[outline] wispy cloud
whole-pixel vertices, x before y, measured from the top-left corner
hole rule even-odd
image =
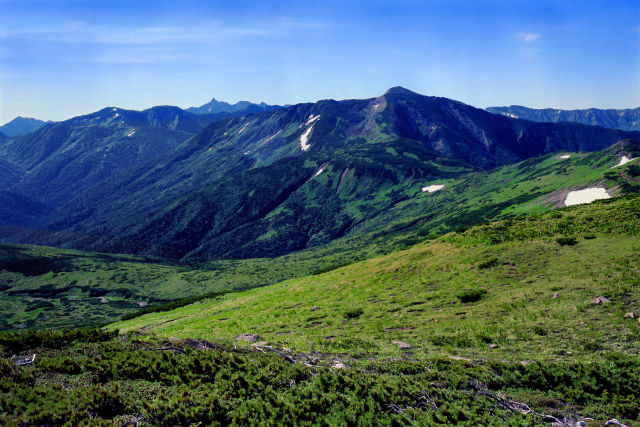
[[[536,33],[526,32],[521,32],[517,34],[517,38],[521,41],[525,43],[531,43],[539,39],[540,35]]]
[[[117,27],[87,24],[77,21],[67,21],[58,26],[26,29],[22,28],[8,29],[0,29],[0,40],[7,39],[37,41],[53,41],[67,43],[95,43],[119,45],[146,45],[176,43],[202,43],[213,44],[226,41],[234,38],[279,36],[291,34],[301,30],[311,31],[327,29],[328,24],[315,21],[302,21],[290,19],[282,19],[269,23],[255,23],[242,26],[234,26],[224,25],[218,22],[208,22],[197,25],[183,26],[125,26]]]

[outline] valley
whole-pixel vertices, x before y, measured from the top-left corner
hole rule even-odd
[[[251,419],[284,420],[291,424],[342,423],[436,424],[531,425],[550,422],[568,426],[580,421],[637,420],[638,338],[640,255],[640,133],[574,123],[539,123],[495,114],[444,98],[426,97],[396,86],[377,98],[277,106],[212,102],[200,108],[154,107],[143,112],[109,107],[92,114],[42,126],[25,135],[7,138],[0,146],[0,364],[0,418],[9,425],[92,421],[122,425],[249,424]],[[331,411],[319,411],[331,401]]]

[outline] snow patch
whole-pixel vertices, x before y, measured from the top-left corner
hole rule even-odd
[[[135,133],[135,129],[132,129],[132,131],[131,129],[127,135],[127,137],[130,137],[134,135]]]
[[[618,167],[626,164],[636,159],[637,158],[630,158],[626,156],[622,156],[617,164],[611,168],[613,168]]]
[[[569,159],[571,155],[569,154],[565,154],[567,155],[562,155],[556,157],[559,159]]]
[[[307,151],[310,147],[310,145],[306,143],[308,142],[309,136],[314,126],[312,124],[300,137],[300,147],[302,151]]]
[[[119,117],[119,113],[116,112],[114,118],[115,118]]]
[[[433,193],[440,190],[444,188],[446,186],[443,184],[434,184],[428,186],[422,187],[421,191],[424,192]]]
[[[579,205],[580,204],[590,203],[596,200],[612,198],[607,192],[605,188],[599,187],[592,187],[580,190],[572,191],[568,193],[564,202],[565,206]]]
[[[249,124],[249,122],[247,122],[238,132],[238,134],[241,134],[246,128]]]
[[[279,130],[279,131],[272,135],[266,138],[263,142],[265,143],[270,141],[280,134],[282,131],[283,130]]]
[[[314,175],[314,177],[316,177],[318,176],[326,170],[327,166],[328,165],[323,165],[318,169]]]
[[[312,113],[309,118],[305,124],[305,126],[309,125],[313,123],[320,118],[320,115],[315,115],[315,117]]]
[[[503,112],[501,114],[508,117],[512,118],[516,118],[516,119],[520,118],[518,116],[511,113]]]

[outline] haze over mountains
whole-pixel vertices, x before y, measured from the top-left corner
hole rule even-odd
[[[518,118],[540,122],[574,122],[632,131],[636,131],[640,130],[640,108],[628,109],[601,109],[593,108],[577,110],[565,110],[548,108],[544,109],[534,109],[516,105],[506,107],[489,107],[485,110],[495,113],[514,118]]]
[[[7,201],[0,215],[4,239],[102,251],[144,253],[181,258],[273,256],[328,243],[335,239],[381,229],[398,218],[389,217],[389,212],[434,211],[432,218],[422,218],[412,227],[454,227],[455,219],[444,225],[439,215],[451,210],[451,199],[422,196],[420,189],[436,182],[456,182],[465,189],[472,174],[558,151],[583,152],[602,150],[624,139],[640,140],[640,133],[573,123],[540,123],[498,115],[448,99],[420,95],[398,86],[373,99],[337,101],[328,100],[279,108],[260,104],[245,108],[214,101],[196,109],[197,114],[174,107],[155,107],[141,112],[109,107],[95,113],[47,125],[27,135],[6,141],[0,148],[0,197]],[[497,214],[512,201],[488,202]],[[459,215],[478,208],[458,200]],[[520,195],[522,201],[544,196],[534,191]],[[440,206],[432,206],[433,200],[440,200]],[[251,108],[263,110],[250,115]],[[616,157],[619,150],[605,155]]]

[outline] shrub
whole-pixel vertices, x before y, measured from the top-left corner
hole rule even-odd
[[[547,335],[547,331],[544,327],[540,325],[536,325],[533,329],[534,333],[539,336],[545,336]]]
[[[556,239],[557,243],[561,245],[562,246],[572,246],[577,244],[578,242],[575,237],[561,237]]]
[[[495,257],[480,263],[478,266],[479,269],[486,269],[494,267],[498,265],[499,263],[498,258],[495,258]]]
[[[359,317],[363,314],[363,310],[360,308],[355,309],[349,310],[344,313],[345,318],[350,319],[358,318]]]
[[[483,296],[487,293],[485,289],[464,289],[455,296],[463,303],[477,302],[477,301],[481,300]]]

